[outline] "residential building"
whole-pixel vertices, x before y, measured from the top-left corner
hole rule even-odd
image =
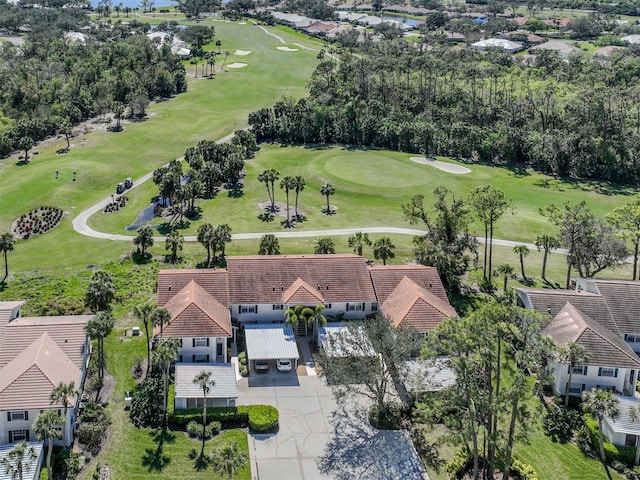
[[[530,53],[534,54],[544,50],[556,53],[560,58],[564,59],[568,59],[572,55],[574,55],[582,53],[582,50],[572,45],[567,42],[559,40],[551,40],[530,48],[529,51]]]
[[[574,366],[571,377],[571,383],[568,387],[570,395],[580,396],[583,391],[598,388],[608,388],[627,395],[634,395],[640,369],[640,360],[637,353],[640,348],[640,335],[635,334],[640,328],[640,298],[640,282],[611,280],[577,279],[575,290],[561,290],[520,288],[516,290],[519,305],[531,310],[549,314],[553,319],[544,331],[559,347],[574,343],[582,346],[588,354],[588,360],[581,365]],[[556,358],[549,360],[548,372],[552,377],[555,391],[562,394],[566,392],[569,376],[569,364]]]
[[[51,391],[62,382],[66,384],[73,382],[78,389],[82,389],[90,353],[90,344],[85,328],[91,316],[85,315],[38,317],[21,317],[21,307],[26,303],[22,301],[0,302],[0,445],[34,439],[32,425],[39,414],[46,410],[63,411],[63,405],[50,405]],[[78,396],[70,397],[63,437],[58,443],[66,446],[71,444],[78,403]]]
[[[603,419],[603,434],[609,442],[615,445],[624,446],[638,447],[640,443],[640,423],[637,419],[637,413],[640,408],[640,399],[632,397],[617,396],[617,406],[619,414],[615,419],[605,416]]]
[[[473,48],[479,50],[498,49],[504,52],[509,53],[515,53],[523,49],[523,43],[500,38],[492,38],[490,39],[482,40],[474,43],[470,46]]]
[[[28,448],[33,448],[34,457],[26,456],[22,462],[22,480],[38,480],[40,477],[40,473],[44,459],[43,442],[29,441],[31,442],[27,442]],[[8,460],[10,465],[15,465],[8,455],[17,444],[7,444],[5,445],[0,445],[0,462],[4,459]],[[11,476],[11,470],[6,469],[3,465],[0,469],[0,480],[14,480],[19,477]]]

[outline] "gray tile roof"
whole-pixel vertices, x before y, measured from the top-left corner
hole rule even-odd
[[[605,421],[612,427],[613,432],[635,435],[640,435],[640,423],[636,418],[635,421],[631,413],[632,409],[636,409],[640,408],[640,399],[632,397],[621,396],[617,396],[618,402],[619,417],[615,421],[605,416]]]
[[[175,368],[175,398],[202,398],[203,392],[199,385],[193,383],[193,380],[200,372],[205,371],[213,373],[211,377],[215,382],[215,386],[211,386],[206,398],[237,398],[236,378],[234,368],[232,364],[190,363],[176,363]]]

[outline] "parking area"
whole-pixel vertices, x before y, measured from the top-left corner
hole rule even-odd
[[[365,417],[367,409],[364,400],[360,406],[351,402],[346,408],[337,404],[329,388],[320,376],[297,376],[294,371],[285,373],[275,370],[261,375],[252,375],[253,379],[259,379],[262,385],[250,384],[251,377],[241,379],[238,383],[238,404],[243,405],[260,403],[274,405],[280,411],[280,427],[278,433],[266,435],[251,435],[249,446],[254,464],[254,479],[259,480],[301,480],[330,479],[345,480],[354,478],[367,479],[391,479],[422,480],[428,478],[408,438],[404,432],[374,430],[368,423]],[[288,378],[296,381],[286,385]]]

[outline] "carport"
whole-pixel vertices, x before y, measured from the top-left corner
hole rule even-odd
[[[245,325],[245,335],[248,359],[252,362],[261,361],[271,361],[279,359],[289,359],[293,362],[295,371],[299,357],[296,341],[291,325],[275,324],[257,324],[255,325]]]

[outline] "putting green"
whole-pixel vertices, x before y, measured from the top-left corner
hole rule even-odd
[[[402,188],[423,185],[429,182],[429,173],[427,169],[407,161],[402,161],[395,158],[380,155],[370,156],[365,153],[358,155],[351,154],[345,155],[338,155],[326,161],[324,165],[325,170],[331,175],[352,183],[368,186],[391,188]]]

